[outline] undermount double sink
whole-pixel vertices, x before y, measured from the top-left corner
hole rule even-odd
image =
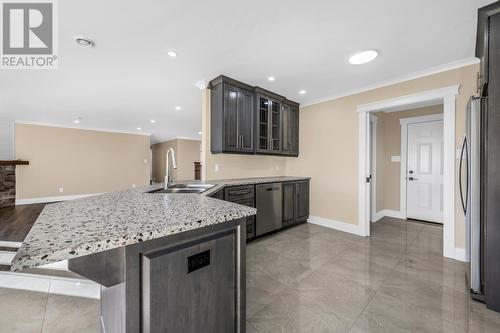
[[[201,193],[215,186],[216,185],[210,184],[204,184],[193,183],[189,184],[175,184],[171,186],[167,189],[159,189],[148,192],[150,193]]]

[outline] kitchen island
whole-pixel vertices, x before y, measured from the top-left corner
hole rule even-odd
[[[69,269],[101,285],[101,319],[103,332],[245,332],[245,218],[256,213],[255,209],[211,198],[205,195],[148,193],[163,186],[159,184],[151,186],[47,205],[35,223],[13,261],[12,270],[22,270],[68,259]]]

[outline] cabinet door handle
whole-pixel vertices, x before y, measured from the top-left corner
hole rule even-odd
[[[240,148],[244,148],[244,139],[243,141],[244,136],[242,135],[240,136],[240,140],[241,144],[240,142]]]

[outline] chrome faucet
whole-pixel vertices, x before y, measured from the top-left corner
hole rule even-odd
[[[172,181],[172,180],[169,157],[171,154],[172,163],[172,167],[177,170],[177,166],[175,158],[175,152],[173,148],[169,148],[167,151],[166,156],[166,164],[165,183],[165,189],[169,188]]]

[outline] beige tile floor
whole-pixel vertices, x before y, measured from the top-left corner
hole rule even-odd
[[[254,242],[247,246],[247,332],[356,332],[500,332],[500,314],[487,310],[484,305],[470,300],[465,284],[464,263],[442,258],[442,229],[439,227],[396,219],[386,218],[372,225],[372,237],[364,238],[309,224],[304,224]],[[98,332],[99,302],[95,300],[41,293],[7,289],[0,289],[0,332]]]

